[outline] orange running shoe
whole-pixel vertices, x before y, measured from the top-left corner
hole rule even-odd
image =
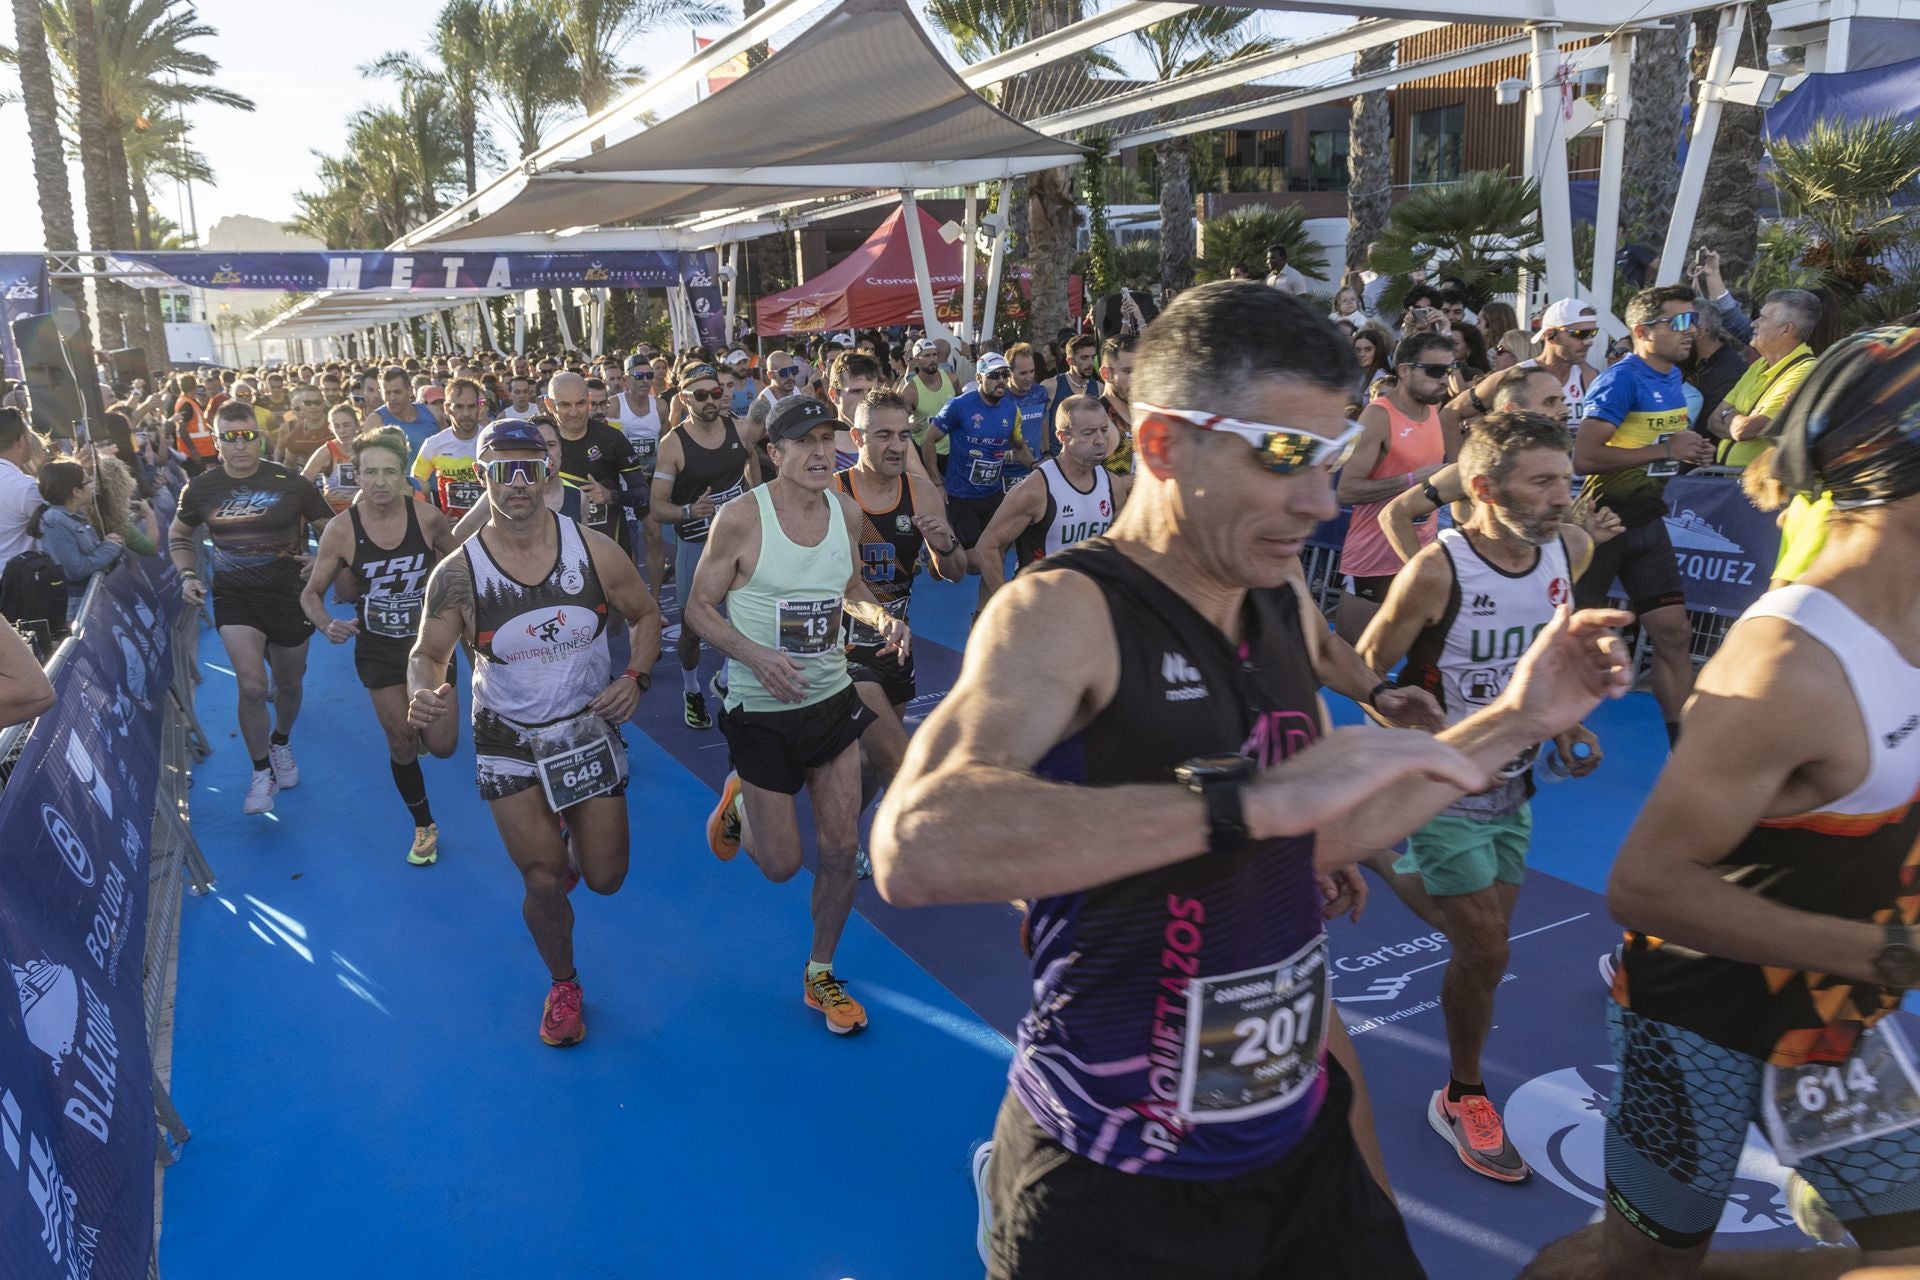
[[[586,1031],[582,1013],[583,997],[582,988],[577,980],[554,982],[546,999],[539,1037],[549,1046],[566,1047],[578,1044],[585,1037]]]
[[[1497,1109],[1485,1095],[1468,1093],[1457,1102],[1448,1100],[1446,1087],[1434,1093],[1428,1112],[1430,1126],[1454,1147],[1463,1162],[1473,1171],[1495,1180],[1512,1183],[1522,1182],[1530,1178],[1530,1169],[1525,1161],[1506,1139],[1502,1120]]]
[[[830,970],[804,980],[804,995],[807,1006],[823,1013],[828,1029],[837,1035],[846,1035],[864,1029],[868,1021],[864,1008],[847,993],[843,984]]]
[[[707,821],[706,832],[710,848],[721,861],[731,860],[738,852],[741,844],[742,816],[741,783],[737,773],[729,772],[718,803]]]

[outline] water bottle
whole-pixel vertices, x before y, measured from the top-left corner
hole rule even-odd
[[[1543,755],[1545,774],[1543,781],[1550,783],[1557,783],[1573,776],[1575,763],[1584,761],[1591,756],[1591,749],[1583,743],[1577,743],[1574,748],[1575,760],[1571,761],[1562,756],[1556,745],[1550,742],[1546,745]]]

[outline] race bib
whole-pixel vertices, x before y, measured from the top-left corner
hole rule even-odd
[[[833,649],[843,606],[841,596],[822,600],[777,600],[778,647],[782,652],[796,656],[817,656]]]
[[[365,602],[365,626],[369,633],[383,638],[413,640],[418,630],[423,603],[422,593],[402,596],[384,596],[368,598]]]
[[[1790,1068],[1767,1066],[1763,1086],[1763,1121],[1779,1162],[1795,1168],[1808,1158],[1886,1134],[1920,1126],[1920,1079],[1916,1079],[1912,1049],[1902,1029],[1889,1017],[1862,1032],[1849,1059],[1844,1064],[1813,1064]]]
[[[535,767],[550,809],[556,813],[612,791],[625,780],[626,757],[612,728],[597,716],[585,715],[535,734]]]
[[[357,487],[357,468],[353,462],[340,462],[335,469],[335,487],[344,489]]]
[[[847,643],[852,646],[877,648],[887,642],[878,631],[855,618],[847,617]],[[903,596],[897,599],[885,602],[881,605],[889,615],[903,621],[907,620],[910,597]]]
[[[643,435],[629,438],[634,455],[643,468],[650,472],[654,470],[658,443],[657,437]]]
[[[450,513],[464,513],[474,508],[485,491],[483,483],[478,481],[449,481],[444,484],[443,501],[446,510]]]
[[[1679,470],[1679,462],[1673,459],[1666,459],[1647,464],[1646,473],[1651,478],[1669,478],[1677,475]],[[1655,443],[1665,444],[1672,439],[1673,433],[1664,433],[1657,437]]]
[[[1190,979],[1184,1057],[1177,1098],[1182,1115],[1194,1123],[1231,1122],[1284,1108],[1304,1096],[1320,1075],[1328,1012],[1326,936],[1321,933],[1283,962],[1226,976]]]
[[[1002,467],[1002,461],[977,458],[971,461],[969,472],[970,483],[979,488],[992,488],[999,483]]]

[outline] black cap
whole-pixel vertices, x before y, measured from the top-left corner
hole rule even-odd
[[[821,424],[837,424],[838,420],[834,410],[824,402],[807,395],[793,395],[781,399],[774,407],[769,417],[768,434],[770,440],[799,439]]]

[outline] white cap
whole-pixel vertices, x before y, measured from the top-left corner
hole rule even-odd
[[[725,357],[725,363],[732,364],[750,363],[750,356],[744,349],[736,349],[727,353]]]
[[[1005,358],[998,353],[990,352],[981,357],[976,367],[976,372],[980,379],[997,372],[1009,372],[1009,365]]]
[[[1598,324],[1598,314],[1594,307],[1587,302],[1571,298],[1566,298],[1551,303],[1544,312],[1536,335],[1536,341],[1542,341],[1547,331],[1567,328],[1584,323]]]
[[[911,354],[916,357],[925,354],[937,353],[938,349],[937,345],[932,339],[923,337],[917,340],[913,345]]]

